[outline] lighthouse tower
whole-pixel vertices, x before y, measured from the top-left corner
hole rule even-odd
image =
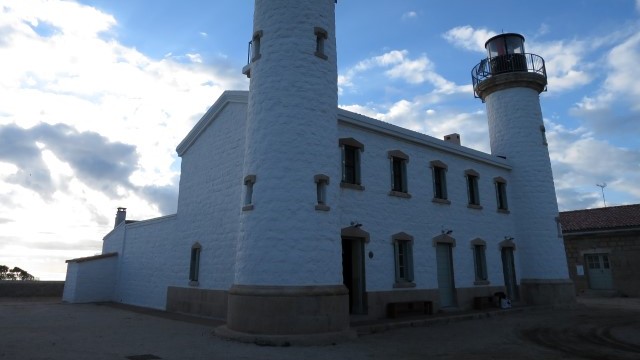
[[[314,336],[324,339],[349,334],[348,293],[342,279],[342,258],[337,207],[340,155],[337,143],[337,72],[335,22],[335,0],[255,0],[254,25],[248,64],[242,71],[250,78],[244,168],[244,191],[240,234],[238,239],[234,283],[228,294],[227,326],[221,330],[227,336],[271,339],[289,339],[301,336],[308,340]]]
[[[512,235],[517,246],[516,256],[519,263],[520,294],[525,302],[532,304],[571,302],[574,298],[574,289],[569,277],[561,230],[558,224],[558,209],[547,142],[540,104],[539,94],[546,89],[547,79],[543,57],[525,52],[523,35],[510,33],[494,36],[485,43],[488,57],[480,62],[472,71],[475,95],[485,101],[489,127],[491,153],[496,156],[505,157],[512,165],[512,173],[508,183],[499,185],[509,194],[509,206],[515,219],[517,233]]]

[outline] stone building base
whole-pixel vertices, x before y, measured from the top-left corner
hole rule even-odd
[[[233,285],[228,293],[227,325],[216,329],[217,335],[241,341],[272,345],[305,344],[329,344],[354,338],[355,334],[349,327],[348,291],[344,285],[317,286],[269,286]]]
[[[570,304],[575,302],[575,289],[572,281],[568,279],[521,279],[520,288],[522,299],[527,305],[551,305]]]

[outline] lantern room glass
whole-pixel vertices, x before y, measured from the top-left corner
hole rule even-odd
[[[524,39],[521,35],[517,34],[502,34],[493,37],[486,42],[485,47],[488,53],[488,57],[492,58],[509,54],[525,54],[524,43]]]

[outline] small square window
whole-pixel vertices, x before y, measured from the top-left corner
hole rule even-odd
[[[254,207],[253,202],[253,188],[256,181],[256,175],[247,175],[244,179],[245,188],[244,201],[242,210],[244,211],[253,210]]]
[[[261,39],[263,35],[263,33],[260,29],[260,31],[256,31],[253,36],[251,43],[250,52],[250,61],[253,62],[258,60],[261,56]]]
[[[316,49],[314,54],[318,57],[323,59],[327,61],[328,57],[325,53],[325,42],[328,37],[328,35],[327,31],[321,28],[317,27],[316,27],[314,33],[315,31],[316,39]]]
[[[327,187],[329,183],[329,177],[323,174],[319,174],[314,176],[314,181],[316,184],[316,193],[317,197],[316,200],[317,202],[315,206],[316,210],[329,211],[330,207],[327,204]]]

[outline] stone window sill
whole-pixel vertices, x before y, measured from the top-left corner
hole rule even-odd
[[[471,209],[481,210],[484,208],[481,205],[477,204],[468,204],[467,207]]]
[[[499,213],[506,214],[510,214],[510,211],[507,209],[497,209],[498,214]]]
[[[447,199],[435,198],[434,199],[433,197],[432,202],[441,204],[450,205],[451,203],[451,201]]]
[[[254,209],[254,205],[252,204],[250,205],[246,205],[242,207],[242,211],[250,211]]]
[[[314,54],[315,56],[320,58],[324,60],[327,60],[328,58],[328,56],[323,53],[319,52],[315,51],[317,52],[314,52]]]
[[[486,280],[476,280],[478,281],[474,281],[474,285],[478,285],[480,286],[485,285],[489,285],[490,283],[490,281]]]
[[[417,285],[413,282],[396,282],[393,284],[393,288],[415,288],[416,286]]]
[[[194,287],[199,287],[199,282],[197,281],[189,281],[189,284],[187,285]]]
[[[315,204],[315,210],[322,211],[329,211],[330,209],[330,207],[326,205],[321,204],[317,204],[316,206]]]
[[[342,182],[340,184],[341,189],[342,188],[357,190],[365,190],[365,187],[361,185],[357,184]]]
[[[389,196],[393,196],[403,198],[411,198],[411,195],[408,193],[404,192],[394,191],[393,190],[388,193]]]

